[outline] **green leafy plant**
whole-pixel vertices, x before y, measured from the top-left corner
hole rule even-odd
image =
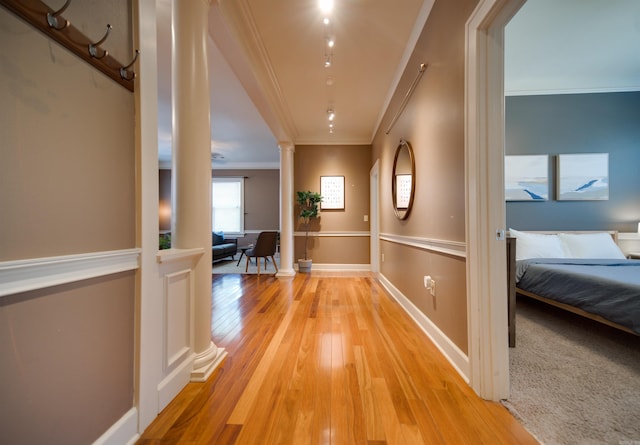
[[[165,234],[160,234],[159,237],[159,249],[161,250],[170,249],[171,247],[171,236],[170,232]]]
[[[309,227],[311,220],[318,217],[320,210],[319,205],[323,198],[319,193],[308,191],[297,191],[297,202],[300,208],[299,216],[303,221],[306,233],[305,237],[304,252],[304,259],[307,260],[307,251]]]

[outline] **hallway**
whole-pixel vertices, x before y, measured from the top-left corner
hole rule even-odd
[[[351,274],[313,272],[279,280],[270,275],[213,275],[212,333],[214,342],[229,351],[228,358],[207,382],[189,384],[146,430],[138,444],[380,444],[537,444],[535,440],[501,405],[479,399],[425,335],[369,273]]]

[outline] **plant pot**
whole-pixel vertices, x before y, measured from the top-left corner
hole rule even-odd
[[[299,259],[298,262],[298,271],[302,273],[309,273],[311,270],[312,264],[312,260],[310,259]]]

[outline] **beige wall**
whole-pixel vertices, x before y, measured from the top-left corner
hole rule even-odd
[[[4,261],[135,248],[134,101],[133,94],[4,9],[0,8],[0,132],[3,138],[0,147],[0,262]],[[135,276],[132,272],[27,293],[1,297],[0,306],[0,443],[91,443],[133,406],[133,368]],[[104,3],[72,3],[64,16],[83,32],[101,36],[107,23],[114,25],[113,36],[107,41],[109,52],[118,59],[126,62],[131,56],[130,3],[125,0]]]
[[[465,242],[464,149],[464,43],[465,23],[476,5],[477,0],[463,0],[452,2],[437,0],[374,141],[372,161],[380,160],[380,233],[457,242]],[[436,324],[462,351],[467,352],[466,276],[464,259],[397,243],[383,242],[380,249],[386,260],[381,264],[381,272]],[[411,214],[406,221],[397,220],[393,211],[391,192],[391,174],[395,150],[401,138],[411,143],[415,155],[416,169],[416,193]],[[384,134],[407,90],[417,73],[421,62],[429,65],[406,107],[388,136]],[[436,298],[432,297],[423,286],[423,275],[430,275],[436,280]]]
[[[319,219],[312,224],[310,230],[321,235],[325,232],[360,232],[369,230],[369,222],[364,220],[365,215],[369,217],[369,178],[371,149],[369,145],[310,145],[306,146],[296,146],[294,157],[294,192],[305,190],[320,192],[320,176],[345,176],[345,210],[322,210]],[[369,264],[369,237],[348,236],[332,237],[321,236],[311,238],[308,244],[308,256],[318,263],[341,264]],[[295,242],[294,260],[304,256],[304,237],[296,237]],[[300,232],[304,231],[301,221],[296,218],[294,230]],[[297,206],[293,215],[299,214]]]

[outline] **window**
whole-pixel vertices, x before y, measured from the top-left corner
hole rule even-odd
[[[212,226],[214,231],[222,231],[226,234],[240,234],[244,232],[244,178],[240,177],[214,177],[212,180]]]

